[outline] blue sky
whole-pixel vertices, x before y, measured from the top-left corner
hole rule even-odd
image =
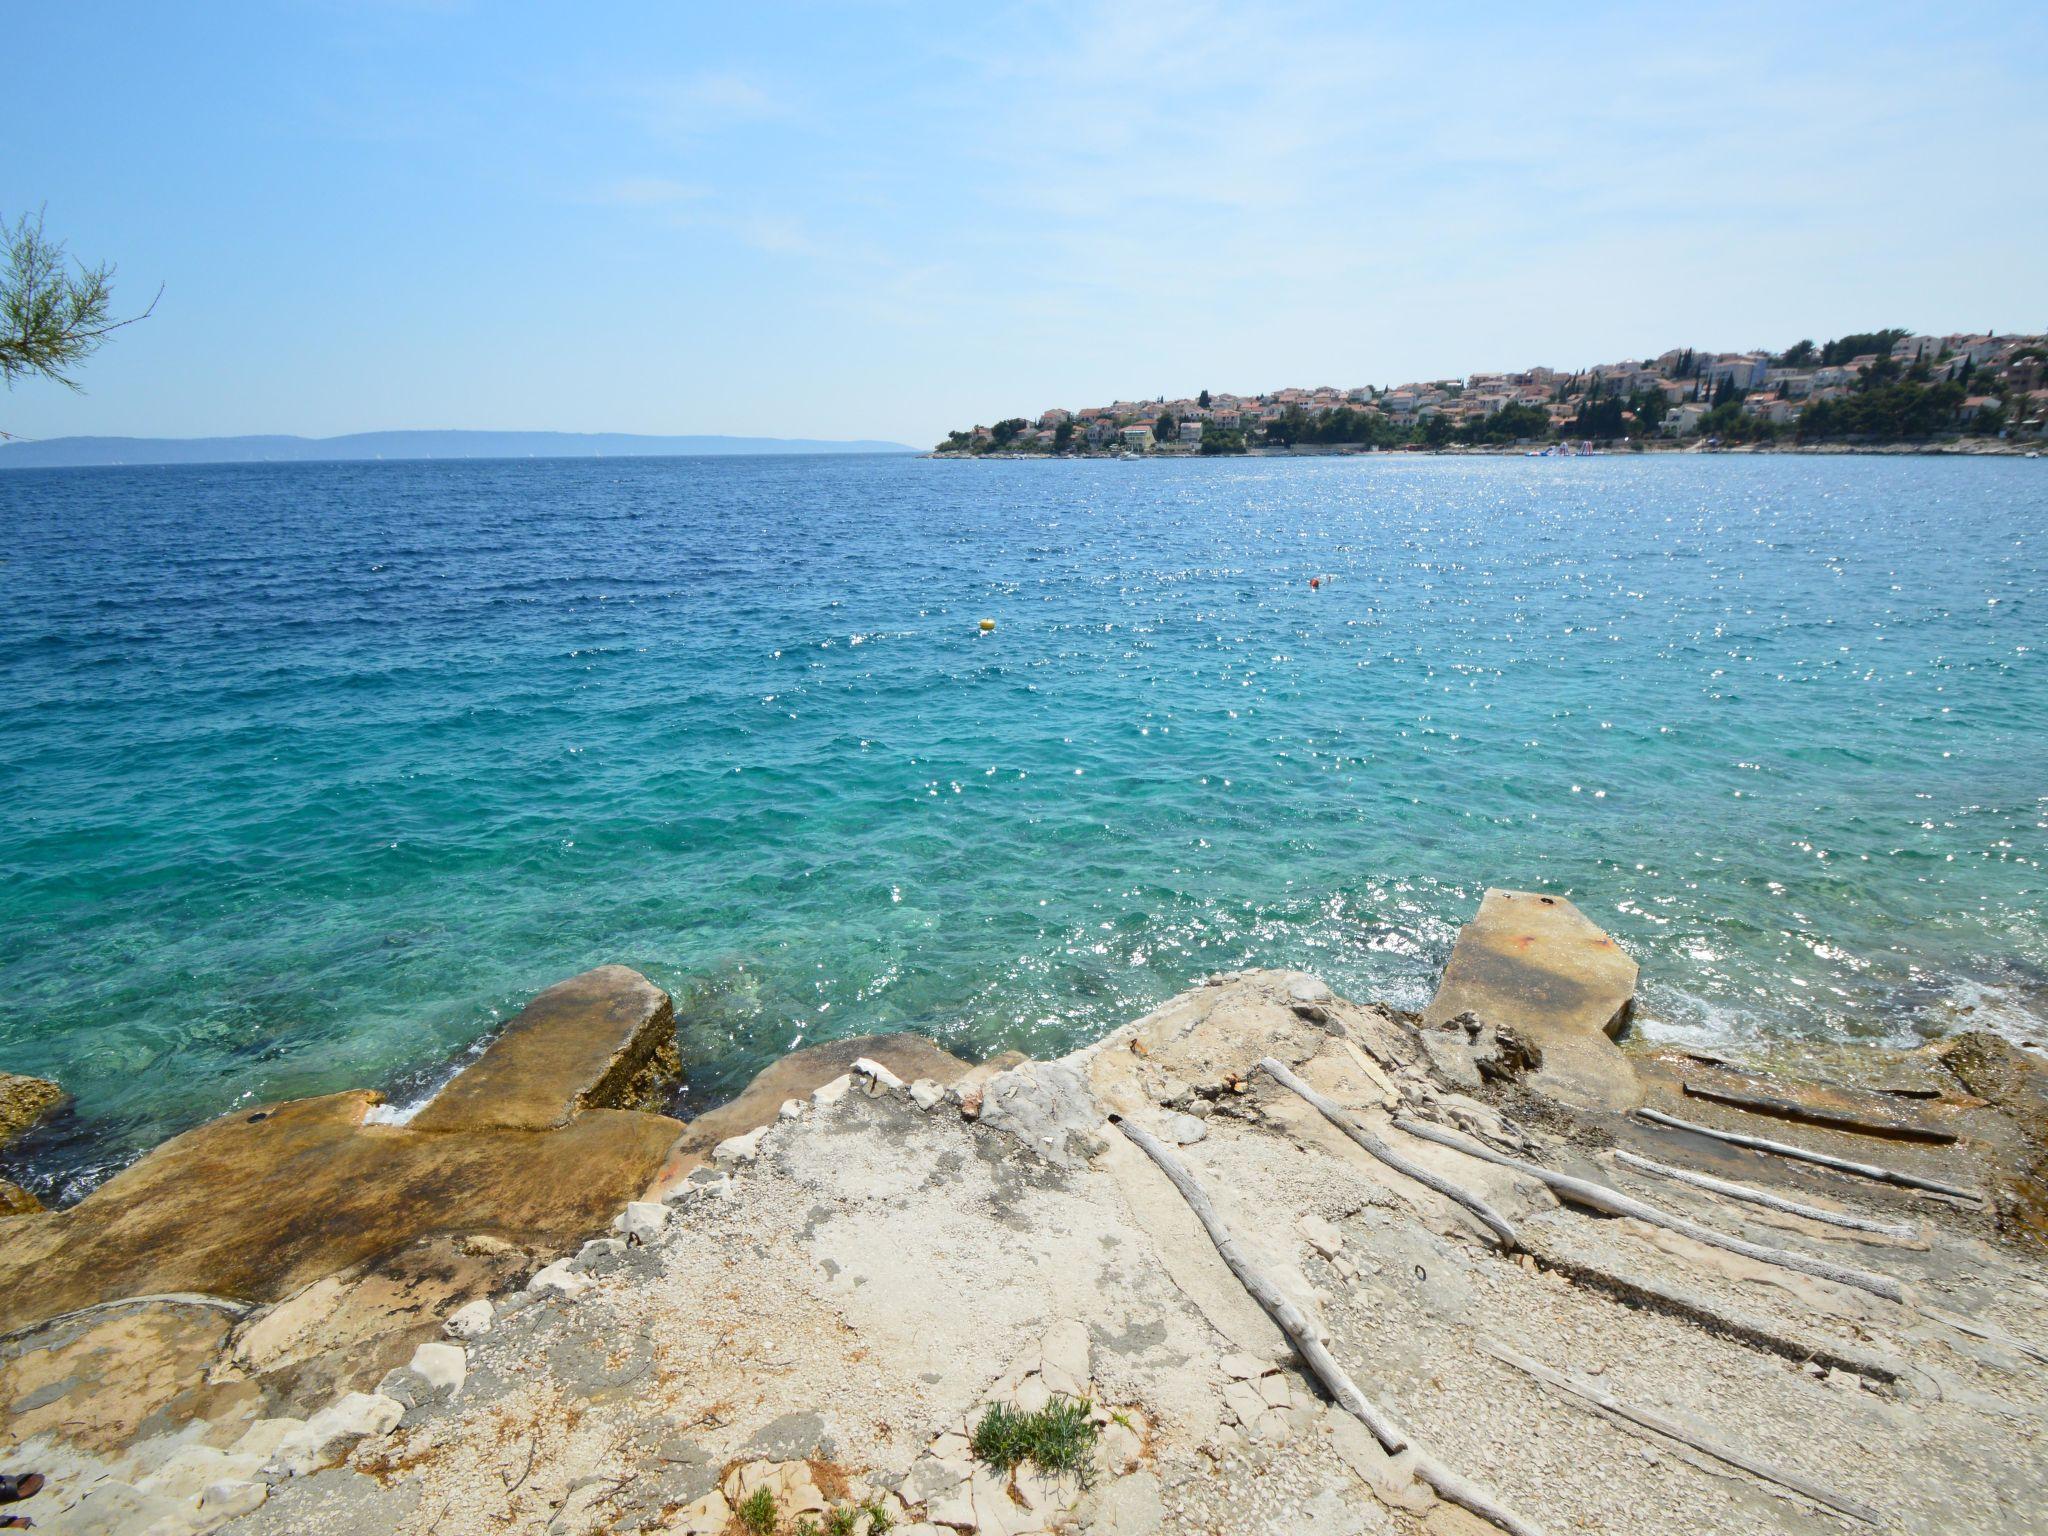
[[[10,16],[0,213],[38,205],[77,255],[119,263],[122,298],[160,308],[90,363],[82,396],[34,383],[0,396],[0,427],[23,435],[338,432],[405,426],[890,437],[925,444],[953,424],[1156,392],[1395,382],[1494,367],[1581,365],[1683,344],[1737,348],[1894,324],[1929,330],[2048,327],[2048,14],[2037,4],[1543,7],[538,4],[35,5]]]

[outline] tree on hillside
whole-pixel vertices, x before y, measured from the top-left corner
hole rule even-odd
[[[1206,389],[1202,389],[1199,393],[1197,402],[1200,408],[1206,410],[1210,408],[1212,401],[1211,393]]]
[[[1888,357],[1892,346],[1910,333],[1903,328],[1890,328],[1868,333],[1854,333],[1828,342],[1822,350],[1821,361],[1827,367],[1847,362],[1858,356],[1869,354]]]
[[[112,281],[115,270],[109,263],[94,267],[67,261],[65,245],[46,236],[42,212],[23,216],[11,226],[0,218],[0,242],[5,245],[4,267],[0,267],[0,378],[10,389],[19,379],[38,376],[77,390],[73,369],[96,351],[112,332],[149,316],[156,300],[141,314],[118,320],[112,319]]]
[[[1803,368],[1811,365],[1816,358],[1817,350],[1815,342],[1810,339],[1801,339],[1774,360],[1777,365],[1790,368]]]

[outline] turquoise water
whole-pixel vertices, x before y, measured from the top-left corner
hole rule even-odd
[[[889,458],[433,463],[23,472],[0,476],[0,1066],[58,1077],[79,1111],[29,1148],[40,1188],[72,1195],[153,1139],[244,1102],[370,1084],[417,1096],[536,988],[601,960],[634,964],[677,995],[698,1104],[785,1048],[841,1033],[917,1028],[966,1054],[1069,1047],[1221,967],[1309,966],[1346,992],[1417,1006],[1487,883],[1569,894],[1643,961],[1648,1029],[1701,1042],[1768,1033],[1901,1039],[1985,1020],[2025,1037],[2048,1009],[2041,859],[2048,813],[2048,676],[2042,661],[2048,477],[2027,461],[1686,457],[1555,460],[1416,458],[1168,463],[939,462]]]

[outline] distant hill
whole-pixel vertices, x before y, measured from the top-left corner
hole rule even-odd
[[[560,458],[701,455],[885,453],[918,451],[900,443],[866,440],[847,441],[713,436],[657,436],[609,433],[514,432],[421,430],[362,433],[326,438],[309,438],[285,435],[173,439],[83,436],[0,443],[0,468],[220,463],[517,458]]]

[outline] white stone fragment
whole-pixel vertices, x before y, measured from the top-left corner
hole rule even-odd
[[[886,1066],[869,1058],[862,1057],[853,1062],[852,1072],[870,1080],[874,1086],[874,1090],[900,1090],[905,1086],[902,1080]]]
[[[1314,976],[1302,975],[1295,978],[1289,985],[1289,996],[1292,1001],[1310,1004],[1326,1003],[1333,996],[1327,985]]]
[[[494,1318],[494,1306],[488,1299],[477,1299],[459,1308],[444,1321],[443,1330],[452,1337],[462,1339],[479,1337],[490,1332]]]
[[[802,1117],[807,1106],[804,1100],[792,1098],[784,1101],[778,1112],[781,1120],[794,1120]]]
[[[441,1342],[427,1342],[418,1346],[410,1362],[410,1368],[421,1376],[440,1394],[452,1397],[459,1391],[466,1377],[466,1352],[458,1345]]]
[[[1207,1127],[1202,1119],[1182,1113],[1173,1112],[1165,1117],[1163,1128],[1167,1138],[1179,1145],[1190,1145],[1203,1139],[1207,1134]]]
[[[852,1087],[854,1077],[849,1073],[842,1074],[816,1089],[811,1096],[813,1104],[820,1107],[828,1107],[838,1103]]]
[[[264,1470],[272,1475],[301,1476],[339,1463],[356,1443],[365,1438],[389,1433],[402,1421],[405,1409],[397,1400],[381,1394],[350,1392],[309,1418],[304,1425],[288,1433],[277,1446]]]
[[[575,1297],[591,1287],[594,1282],[570,1269],[571,1260],[555,1261],[534,1274],[527,1283],[526,1289],[537,1294]]]
[[[945,1088],[930,1078],[920,1078],[911,1084],[909,1091],[911,1099],[918,1109],[928,1112],[945,1099]]]
[[[652,1242],[666,1227],[670,1214],[667,1207],[655,1202],[636,1201],[628,1203],[613,1222],[612,1227],[630,1246],[641,1246]]]
[[[768,1128],[764,1126],[742,1135],[729,1138],[718,1143],[713,1149],[712,1158],[714,1164],[723,1167],[752,1163],[757,1159]]]

